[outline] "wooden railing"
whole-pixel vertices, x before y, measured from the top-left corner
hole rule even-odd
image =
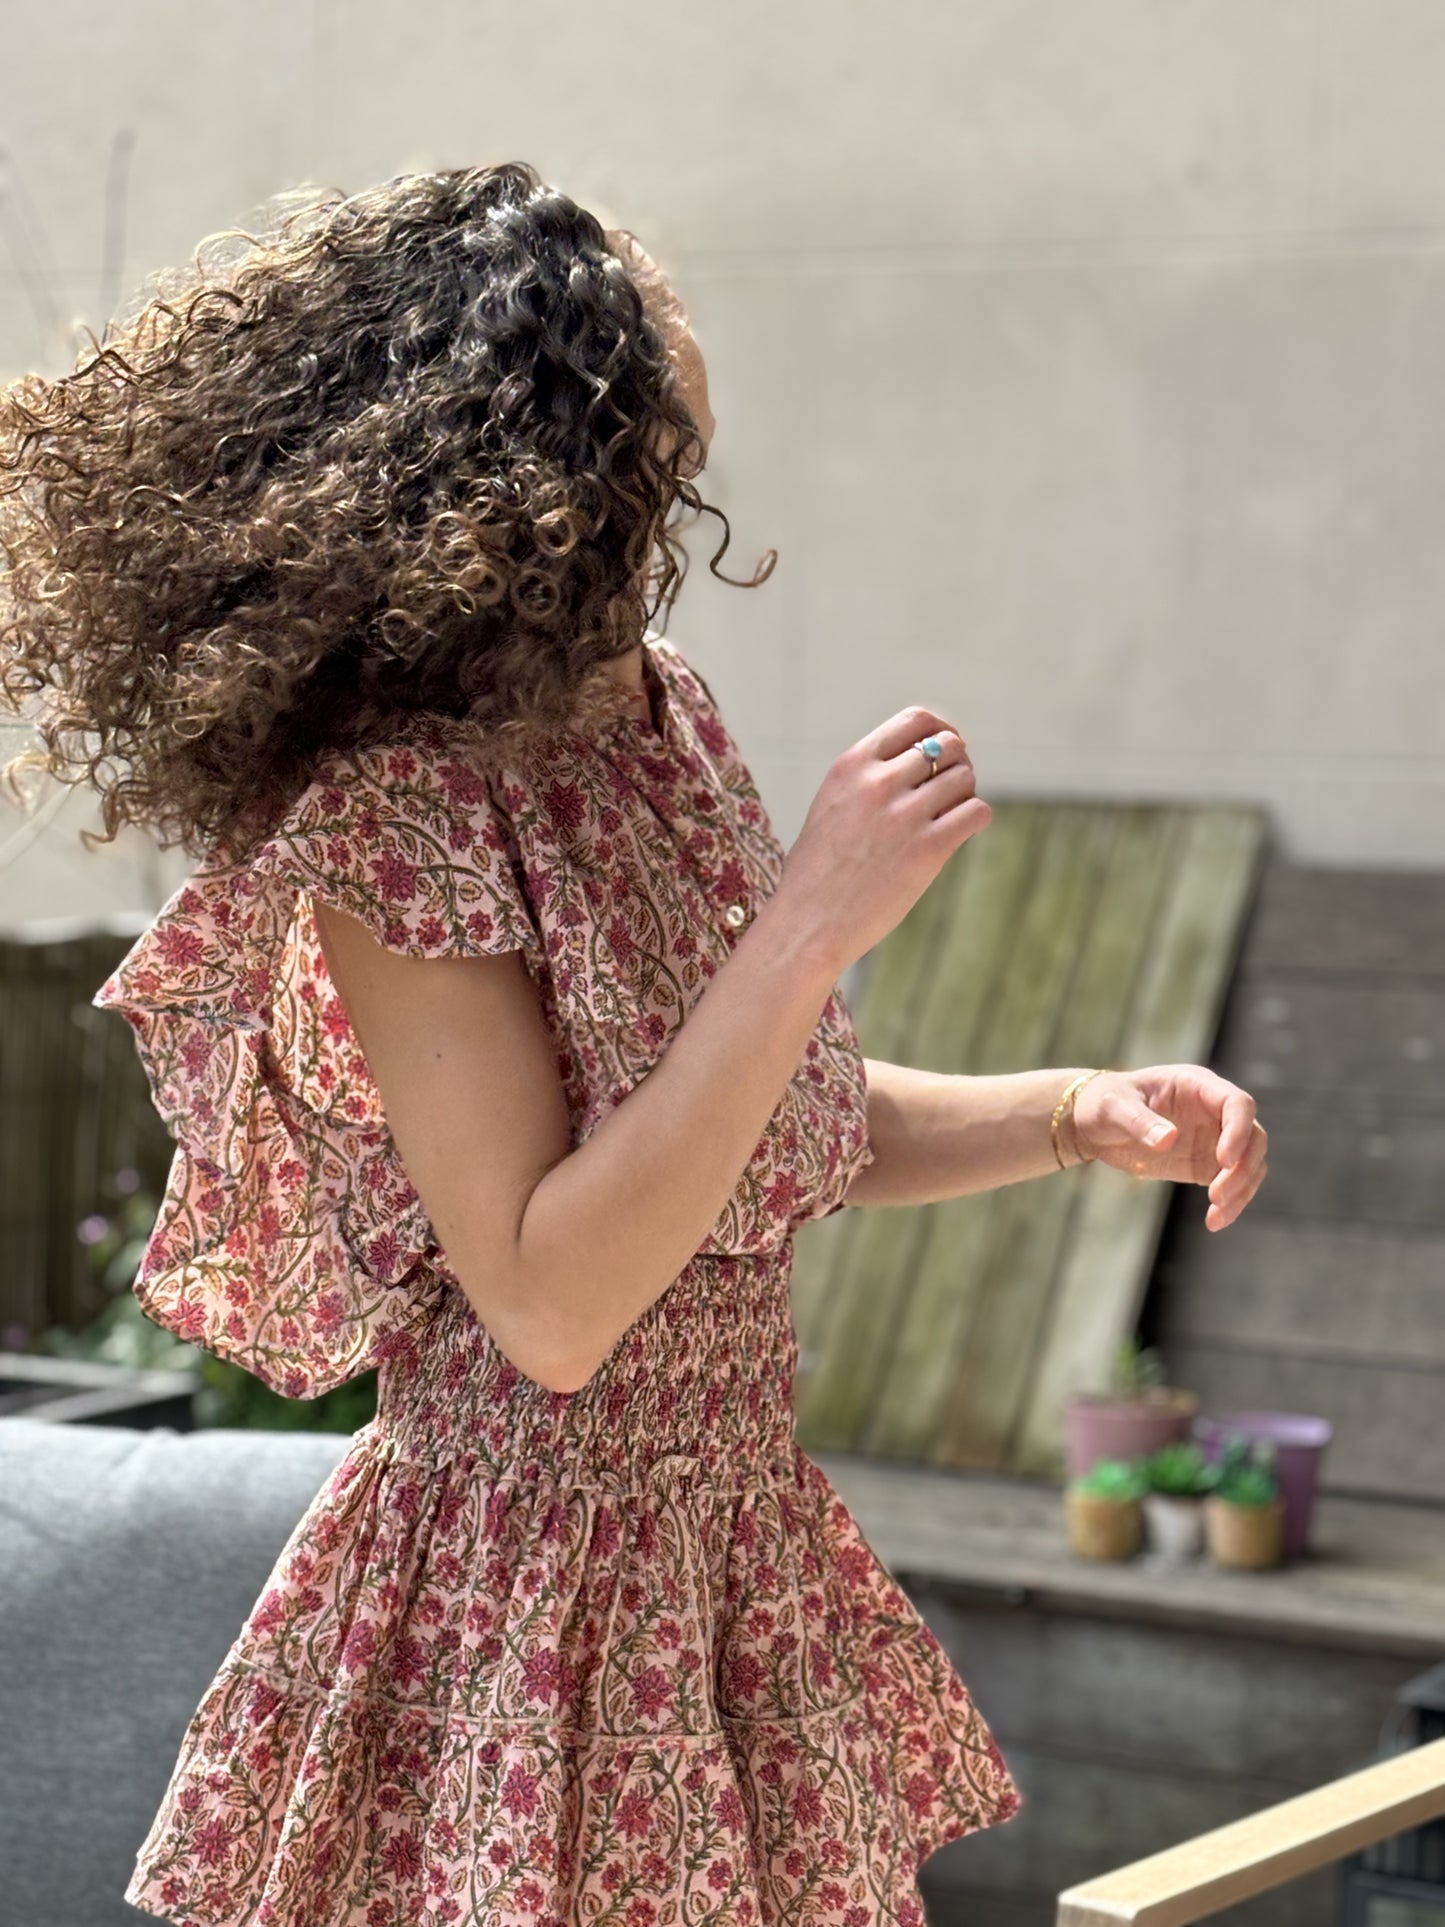
[[[1058,1899],[1057,1927],[1182,1927],[1389,1837],[1445,1815],[1445,1738],[1378,1761],[1363,1769],[1065,1891]]]

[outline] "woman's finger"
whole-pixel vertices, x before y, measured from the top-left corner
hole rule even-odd
[[[860,740],[873,754],[885,760],[903,755],[918,740],[928,735],[948,731],[961,740],[961,734],[953,722],[922,705],[909,705],[889,718]]]
[[[909,787],[917,787],[948,770],[965,770],[972,777],[972,768],[964,741],[951,726],[941,724],[906,744],[895,756],[885,759],[904,775]],[[937,744],[939,752],[935,768],[931,771],[930,766],[933,759],[919,753],[918,743],[931,740]]]
[[[1220,1166],[1227,1169],[1237,1164],[1246,1153],[1256,1125],[1256,1107],[1254,1098],[1246,1091],[1223,1080],[1219,1080],[1225,1092],[1222,1109],[1221,1128],[1216,1155]]]
[[[1222,1179],[1229,1180],[1239,1173],[1251,1171],[1268,1155],[1268,1134],[1264,1127],[1256,1120],[1251,1128],[1251,1133],[1244,1154],[1231,1165],[1221,1166],[1211,1182],[1215,1183]]]
[[[1267,1171],[1267,1163],[1261,1163],[1253,1173],[1247,1190],[1243,1196],[1210,1204],[1206,1216],[1206,1224],[1208,1228],[1217,1230],[1234,1221],[1254,1196]]]
[[[1262,1127],[1256,1125],[1253,1139],[1248,1152],[1235,1166],[1217,1172],[1209,1185],[1209,1195],[1214,1202],[1226,1203],[1243,1194],[1251,1194],[1257,1187],[1267,1156],[1267,1135]]]

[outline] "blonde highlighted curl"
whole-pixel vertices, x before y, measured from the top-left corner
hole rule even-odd
[[[617,713],[618,683],[598,665],[631,649],[684,580],[688,556],[669,526],[679,507],[720,516],[725,530],[711,572],[730,542],[727,518],[692,486],[706,450],[679,386],[662,314],[645,306],[630,234],[610,229],[522,162],[403,176],[351,197],[309,188],[275,198],[262,234],[232,228],[200,243],[190,267],[153,276],[143,305],[63,378],[28,375],[0,389],[0,696],[33,725],[43,745],[4,766],[10,787],[25,766],[98,790],[107,843],[129,822],[194,856],[238,853],[272,826],[328,751],[381,741],[403,711],[430,710],[475,722],[483,741],[602,722]]]

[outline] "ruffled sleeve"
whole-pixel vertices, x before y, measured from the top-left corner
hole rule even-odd
[[[132,1029],[157,1110],[177,1142],[168,1185],[133,1286],[147,1315],[182,1338],[240,1364],[284,1396],[310,1399],[412,1348],[455,1281],[387,1127],[376,1088],[340,1000],[331,987],[311,908],[318,897],[361,920],[385,947],[417,958],[519,951],[536,982],[546,975],[546,953],[504,788],[455,745],[442,719],[413,719],[394,743],[330,756],[275,830],[234,865],[202,865],[177,890],[91,1000],[120,1011]]]

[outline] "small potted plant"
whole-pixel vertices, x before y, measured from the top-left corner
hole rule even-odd
[[[1076,1393],[1069,1402],[1066,1414],[1067,1470],[1069,1478],[1078,1478],[1101,1458],[1134,1460],[1148,1455],[1166,1442],[1187,1438],[1199,1406],[1198,1394],[1164,1383],[1164,1368],[1158,1352],[1127,1337],[1116,1350],[1107,1390]]]
[[[1069,1545],[1074,1553],[1087,1559],[1121,1561],[1131,1558],[1140,1548],[1143,1539],[1142,1500],[1146,1488],[1141,1468],[1136,1462],[1103,1459],[1066,1487],[1066,1519]]]
[[[1217,1483],[1205,1501],[1207,1541],[1210,1555],[1221,1566],[1255,1569],[1274,1567],[1282,1563],[1284,1503],[1279,1491],[1273,1442],[1265,1439],[1250,1440],[1236,1433],[1225,1441],[1218,1467]]]
[[[1192,1439],[1168,1441],[1142,1461],[1146,1490],[1142,1500],[1146,1538],[1149,1547],[1167,1558],[1183,1560],[1201,1555],[1204,1549],[1204,1498],[1217,1484],[1219,1469],[1208,1460],[1201,1446]]]

